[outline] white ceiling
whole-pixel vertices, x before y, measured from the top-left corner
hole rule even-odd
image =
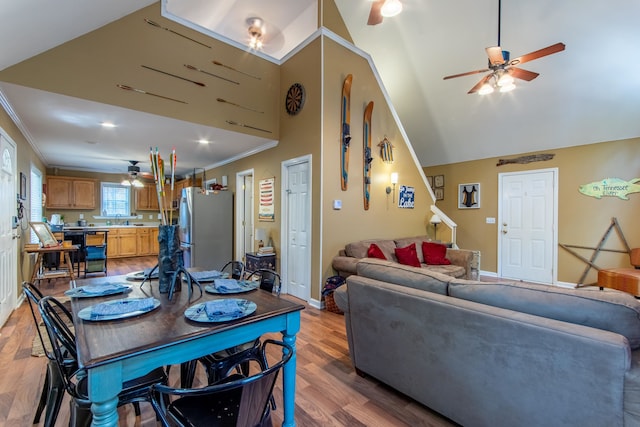
[[[567,50],[526,64],[521,67],[541,74],[532,82],[519,82],[514,92],[484,96],[465,94],[482,76],[478,75],[443,81],[443,76],[487,67],[484,48],[497,44],[497,0],[403,0],[404,12],[376,26],[365,26],[371,2],[364,0],[335,0],[356,45],[371,55],[422,166],[426,166],[599,142],[640,136],[640,60],[637,55],[640,44],[640,27],[635,22],[640,14],[640,2],[633,0],[503,0],[501,46],[515,57],[562,41]],[[194,141],[202,136],[235,143],[203,146],[194,143],[191,150],[181,150],[183,174],[196,167],[208,167],[274,145],[275,141],[36,90],[0,82],[0,92],[21,121],[20,125],[49,166],[115,172],[127,170],[125,161],[148,158],[148,146],[136,143],[144,130],[145,140],[164,141],[170,147],[175,140]],[[0,44],[0,71],[155,2],[147,0],[104,0],[96,2],[23,0],[11,0],[0,9],[0,38],[13,42]],[[206,4],[218,7],[215,16],[226,16],[214,22],[197,22],[198,27],[211,24],[233,44],[243,42],[246,16],[262,16],[276,35],[265,45],[265,52],[278,60],[289,48],[312,32],[308,24],[314,0],[259,0],[179,0],[187,2],[186,13],[197,11],[195,18],[208,15],[199,8]],[[117,118],[123,123],[110,134],[94,125],[106,117]],[[171,0],[170,6],[178,8],[178,0]],[[239,25],[228,23],[243,20]]]

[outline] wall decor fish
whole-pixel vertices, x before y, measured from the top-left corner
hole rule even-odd
[[[640,178],[637,178],[626,181],[619,178],[606,178],[601,181],[597,181],[579,186],[579,192],[585,195],[599,199],[604,196],[617,197],[623,200],[629,200],[628,195],[632,193],[636,193],[640,192]]]

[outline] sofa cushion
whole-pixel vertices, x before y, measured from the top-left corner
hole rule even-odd
[[[360,260],[357,265],[357,275],[362,276],[381,281],[436,293],[443,295],[447,295],[447,287],[449,282],[455,279],[451,276],[431,271],[430,269],[420,268],[404,265],[395,262],[387,261],[371,258]]]
[[[421,264],[418,258],[417,253],[416,247],[415,243],[413,243],[407,247],[399,248],[395,248],[395,254],[397,258],[399,263],[415,267],[421,267]]]
[[[376,243],[372,243],[369,248],[367,254],[368,258],[374,258],[386,260],[386,257],[380,248]]]
[[[422,264],[422,268],[427,269],[432,272],[443,274],[456,278],[461,279],[466,279],[466,270],[464,267],[452,264],[448,265],[432,265]]]
[[[597,287],[591,287],[575,289],[568,289],[545,285],[514,283],[471,282],[466,280],[453,279],[449,285],[449,295],[454,297],[544,317],[605,330],[620,334],[626,337],[632,349],[640,348],[640,302],[631,295],[626,293],[608,289],[602,291]]]
[[[394,250],[397,246],[393,240],[375,239],[369,239],[356,242],[350,243],[345,246],[345,255],[356,258],[367,258],[367,253],[371,243],[375,243],[380,248],[382,252],[388,260],[396,260]]]
[[[441,244],[429,242],[422,242],[422,250],[424,258],[425,263],[431,265],[450,265],[451,263],[446,257],[447,250],[446,246]]]

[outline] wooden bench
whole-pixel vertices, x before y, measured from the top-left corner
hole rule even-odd
[[[601,288],[607,287],[627,292],[637,297],[640,297],[640,248],[633,248],[630,253],[630,262],[633,267],[629,268],[602,269],[598,271],[598,286]]]

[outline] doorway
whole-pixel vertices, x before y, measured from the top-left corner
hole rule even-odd
[[[236,174],[236,224],[235,228],[236,241],[235,245],[236,251],[235,256],[235,260],[241,260],[246,264],[245,253],[254,251],[253,226],[253,215],[254,211],[253,204],[253,169],[249,169]]]
[[[16,214],[16,168],[16,145],[4,135],[0,128],[0,154],[1,158],[0,173],[0,325],[4,324],[16,305],[17,280],[17,248],[16,231],[13,227],[13,219]]]
[[[498,275],[501,277],[539,283],[554,284],[557,279],[557,215],[558,172],[557,168],[499,174],[498,253]]]
[[[308,302],[310,298],[311,270],[311,178],[311,155],[289,160],[282,163],[282,221],[281,225],[282,239],[281,273],[284,292]]]

